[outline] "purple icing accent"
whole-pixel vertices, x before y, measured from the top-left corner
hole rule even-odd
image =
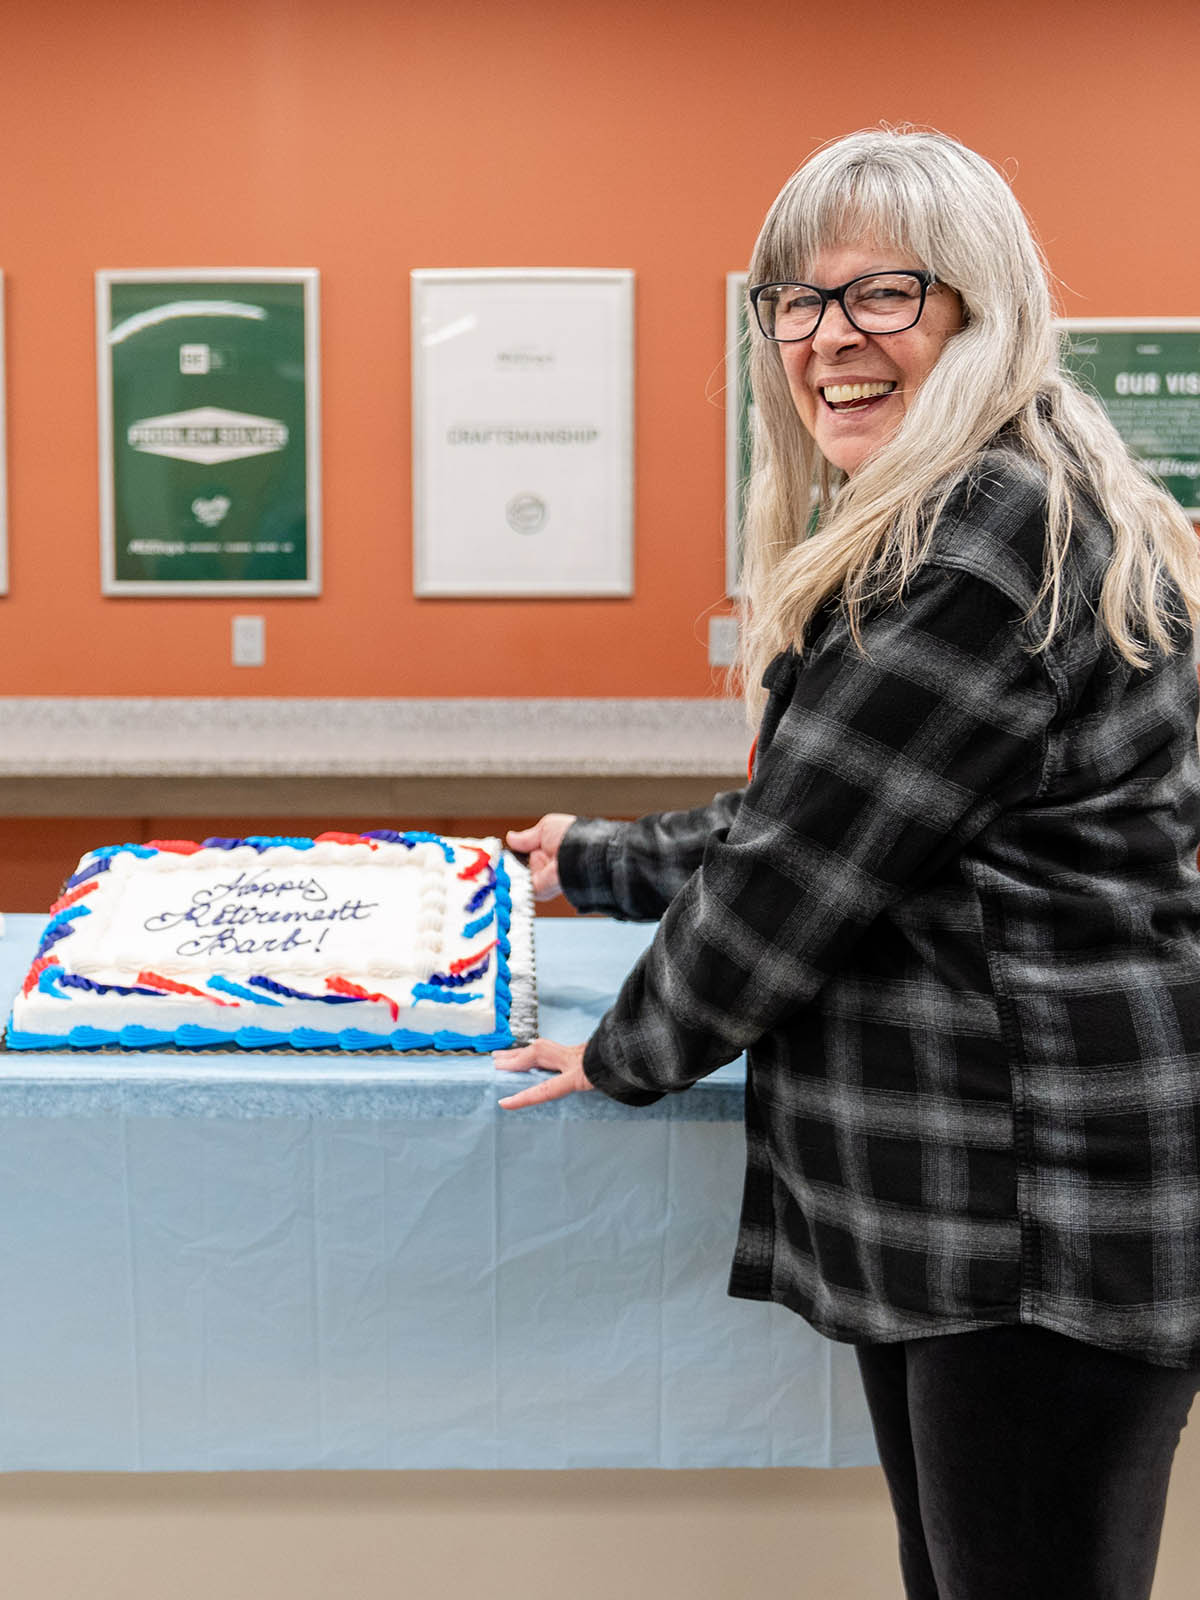
[[[111,856],[93,861],[90,865],[71,876],[66,882],[65,888],[69,890],[111,869]]]
[[[318,1001],[330,1004],[360,1003],[360,998],[356,996],[322,994],[318,995],[305,993],[283,985],[264,976],[251,976],[247,981],[251,985],[285,997],[309,1001]]]
[[[401,832],[380,829],[367,831],[359,836],[366,841],[371,839],[399,844],[411,849],[420,843],[434,843],[441,849],[447,863],[454,864],[454,850],[442,836],[432,832],[416,830]]]
[[[144,995],[162,998],[162,991],[138,986],[124,986],[112,984],[103,984],[87,978],[83,975],[66,972],[59,972],[56,977],[57,984],[62,987],[77,988],[102,994],[107,993],[114,993],[122,995]]]
[[[465,908],[466,914],[471,914],[480,910],[489,894],[494,891],[496,884],[496,873],[494,868],[489,868],[487,880],[480,887],[467,903]]]
[[[55,944],[75,931],[70,921],[64,920],[48,924],[43,934],[35,953],[35,960],[39,959],[51,949]]]
[[[236,838],[211,837],[201,841],[201,848],[212,849],[232,850],[242,845],[244,841]]]
[[[427,981],[430,985],[450,989],[461,987],[475,981],[486,973],[490,962],[490,952],[476,968],[459,973],[432,973]]]

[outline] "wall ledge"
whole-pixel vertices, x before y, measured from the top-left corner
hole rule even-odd
[[[566,773],[671,776],[743,773],[750,739],[739,701],[674,699],[391,699],[0,697],[0,776],[223,776],[312,775],[410,776]]]

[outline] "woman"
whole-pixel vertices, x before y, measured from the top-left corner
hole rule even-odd
[[[499,1061],[509,1069],[547,1068],[558,1075],[501,1102],[512,1108],[594,1086],[634,1106],[681,1089],[746,1050],[748,1171],[730,1292],[786,1303],[826,1334],[855,1344],[900,1531],[902,1569],[910,1598],[1131,1600],[1149,1595],[1170,1464],[1200,1373],[1200,780],[1189,616],[1200,610],[1200,562],[1190,523],[1129,457],[1100,409],[1061,372],[1045,270],[1010,189],[983,159],[940,134],[866,132],[820,150],[787,185],[768,214],[750,269],[757,334],[750,365],[760,424],[748,530],[744,679],[759,732],[749,787],[698,811],[618,824],[551,815],[511,840],[531,852],[540,893],[560,885],[580,909],[663,919],[655,939],[585,1048],[540,1041]]]

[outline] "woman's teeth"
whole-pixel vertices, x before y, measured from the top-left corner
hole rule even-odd
[[[874,382],[824,386],[821,391],[826,402],[831,405],[842,405],[883,396],[893,391],[897,385],[890,381]]]

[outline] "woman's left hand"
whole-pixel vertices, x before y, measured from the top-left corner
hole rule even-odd
[[[514,1109],[564,1097],[572,1093],[592,1090],[594,1086],[583,1072],[584,1045],[566,1046],[544,1038],[537,1038],[530,1045],[494,1053],[493,1062],[503,1071],[524,1072],[539,1069],[557,1073],[555,1077],[542,1081],[498,1102],[503,1109]]]

